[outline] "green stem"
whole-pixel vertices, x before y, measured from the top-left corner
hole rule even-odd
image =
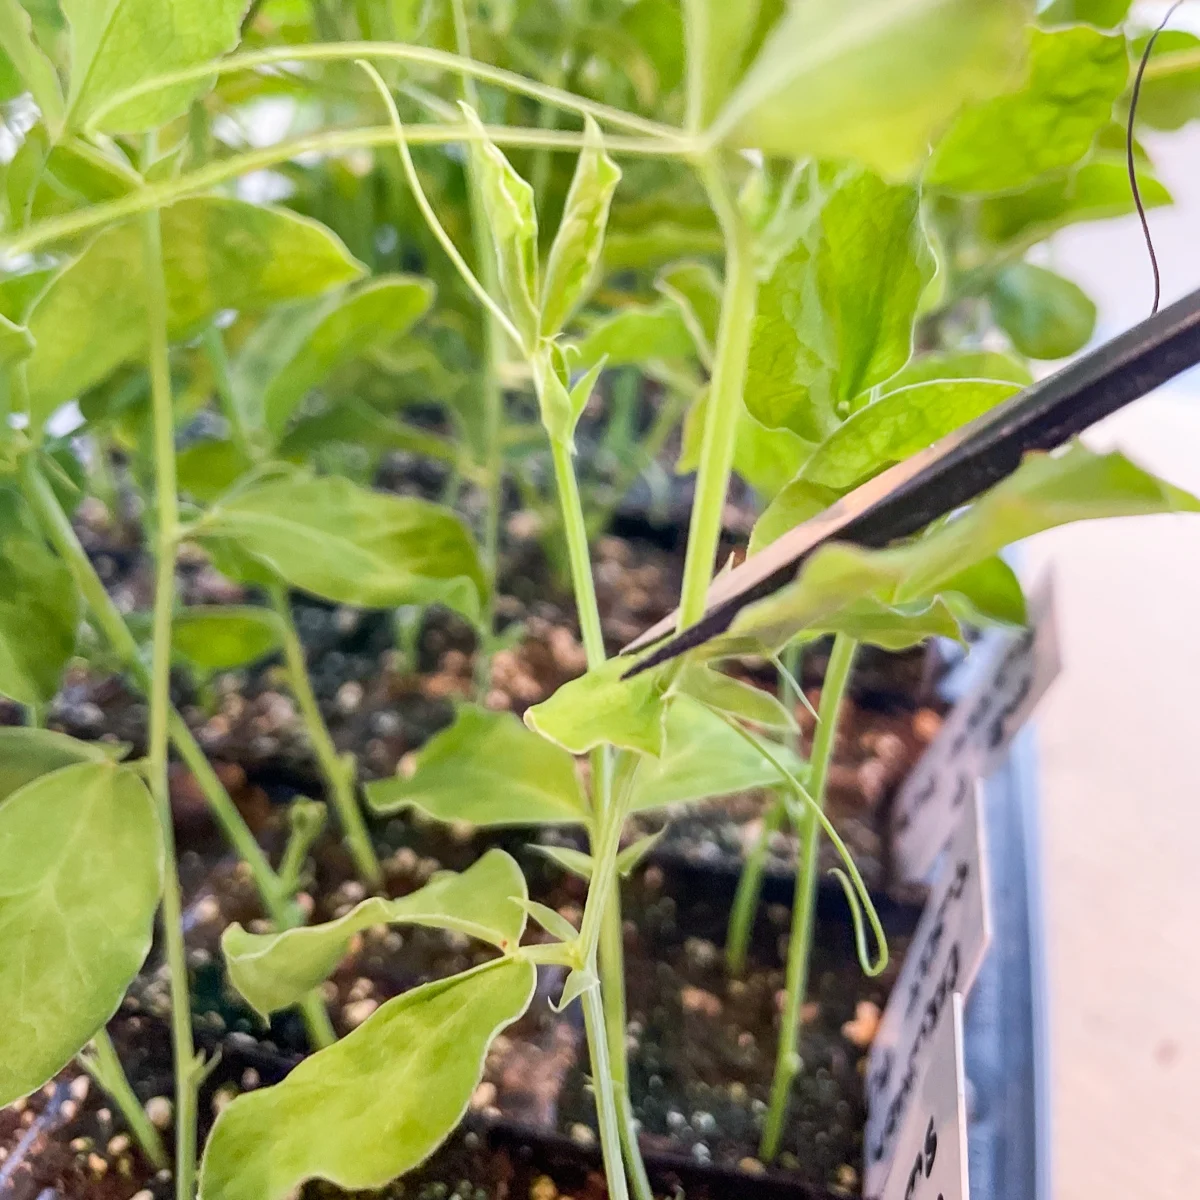
[[[599,974],[608,1044],[608,1057],[618,1112],[619,1130],[624,1159],[636,1200],[653,1200],[653,1192],[641,1154],[629,1086],[627,1054],[625,1041],[627,1022],[625,995],[623,934],[619,887],[614,887],[603,910],[598,954]]]
[[[486,688],[490,673],[491,646],[495,633],[495,603],[499,569],[499,530],[501,513],[504,458],[504,400],[498,370],[504,356],[504,330],[491,311],[485,307],[482,315],[484,343],[482,382],[484,429],[486,494],[483,535],[483,553],[487,587],[481,619],[483,642],[476,667],[476,675],[481,688]],[[476,268],[483,288],[494,299],[498,293],[497,266],[484,203],[472,156],[468,156],[466,167],[471,228]],[[452,6],[458,54],[470,58],[469,30],[462,0],[453,0]],[[473,78],[465,75],[461,78],[463,98],[478,112],[479,102]]]
[[[727,969],[732,976],[739,976],[743,974],[755,916],[758,909],[766,863],[769,855],[769,844],[771,837],[782,829],[787,813],[785,801],[777,798],[765,814],[760,832],[742,867],[728,925],[726,953]]]
[[[596,669],[604,663],[606,657],[601,622],[595,593],[586,525],[572,458],[572,448],[562,440],[550,439],[556,483],[567,543],[571,576],[585,652],[590,670]]]
[[[726,239],[725,284],[688,539],[679,613],[679,628],[694,624],[703,613],[719,541],[740,413],[757,291],[752,234],[740,212],[728,182],[716,164],[708,162],[701,171]]]
[[[168,733],[171,708],[170,690],[171,634],[175,595],[175,558],[179,527],[175,470],[174,421],[169,365],[169,344],[166,323],[167,306],[159,215],[156,211],[144,214],[141,221],[144,286],[149,329],[149,359],[153,424],[155,500],[157,518],[151,680],[149,692],[148,777],[158,804],[166,862],[162,901],[163,935],[171,988],[171,1022],[175,1075],[176,1121],[175,1174],[177,1200],[193,1200],[195,1189],[198,1070],[192,1028],[186,950],[183,937],[181,892],[176,866],[173,819],[168,782]],[[151,157],[153,141],[147,137],[147,158]]]
[[[615,1084],[609,1060],[609,1044],[606,1037],[604,1008],[599,986],[585,990],[581,999],[584,1011],[585,1027],[591,1060],[599,1129],[609,1200],[628,1200],[628,1190],[622,1162],[622,1140],[617,1106],[615,1100]]]
[[[801,1010],[805,995],[817,890],[820,825],[816,811],[808,811],[802,820],[792,916],[786,968],[786,991],[769,1109],[766,1118],[759,1156],[765,1161],[773,1160],[779,1149],[787,1114],[792,1084],[802,1065],[799,1053]],[[835,744],[839,713],[848,683],[858,643],[847,634],[836,635],[821,693],[810,764],[809,789],[818,809],[824,808],[828,772]]]
[[[309,739],[341,826],[344,838],[359,873],[374,887],[382,881],[382,873],[355,791],[355,770],[352,755],[339,755],[322,715],[309,677],[304,649],[294,622],[286,590],[283,586],[273,586],[270,591],[272,605],[280,619],[283,633],[283,649],[290,686],[299,707]]]
[[[151,1164],[158,1170],[168,1167],[168,1158],[158,1130],[151,1122],[131,1086],[107,1030],[102,1027],[92,1039],[93,1055],[80,1055],[80,1062],[113,1101]]]
[[[682,135],[679,130],[547,85],[518,74],[445,51],[400,43],[357,41],[277,47],[230,56],[151,77],[114,95],[91,114],[91,128],[97,127],[107,112],[117,109],[132,99],[182,84],[199,82],[212,76],[292,63],[376,59],[406,62],[472,78],[549,103],[566,110],[593,117],[596,121],[649,137],[678,141]]]
[[[142,691],[148,695],[152,678],[135,640],[88,558],[48,481],[39,469],[34,455],[28,454],[23,465],[23,489],[45,535],[67,565],[100,632]],[[264,906],[274,923],[282,930],[299,924],[299,913],[233,801],[207,759],[181,715],[173,708],[169,717],[169,733],[178,755],[195,779],[227,841],[248,866]],[[331,1027],[319,996],[315,992],[301,1005],[313,1043],[321,1045]]]

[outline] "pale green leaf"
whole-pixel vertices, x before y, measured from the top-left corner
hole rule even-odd
[[[760,0],[739,0],[735,4],[720,0],[683,0],[687,74],[689,123],[694,128],[705,128],[717,114],[722,103],[740,78],[759,16]]]
[[[482,1074],[484,1056],[494,1036],[527,1010],[537,976],[532,963],[505,958],[462,975],[420,986],[386,1003],[341,1041],[303,1060],[282,1083],[239,1096],[219,1115],[205,1151],[200,1180],[200,1200],[282,1200],[309,1178],[321,1178],[347,1189],[377,1188],[423,1161],[457,1125]]]
[[[621,176],[620,170],[604,151],[601,132],[590,115],[585,121],[584,143],[566,200],[562,218],[548,257],[545,277],[542,284],[540,330],[543,336],[552,337],[559,332],[582,299],[599,263],[612,197]]]
[[[205,197],[181,201],[161,211],[169,333],[174,340],[194,333],[223,309],[257,310],[288,300],[313,296],[353,279],[363,270],[333,233],[316,222],[286,211],[223,198]],[[146,336],[141,232],[136,220],[105,229],[43,289],[28,314],[27,326],[39,344],[26,365],[33,417],[40,422],[58,406],[106,377],[116,366],[145,354]]]
[[[410,924],[455,931],[510,951],[518,945],[524,930],[524,912],[516,902],[526,899],[525,881],[515,861],[506,852],[493,848],[463,873],[441,872],[417,891],[398,899],[370,897],[336,920],[276,933],[251,934],[235,922],[222,934],[222,947],[232,984],[262,1016],[295,1004],[333,972],[354,933],[380,924]]]
[[[1017,350],[1031,358],[1040,359],[1062,359],[1083,348],[1091,338],[1096,322],[1096,305],[1076,284],[1046,269],[1027,263],[1017,263],[997,271],[987,295],[997,324],[1008,334]]]
[[[1086,23],[1105,29],[1117,28],[1126,20],[1133,0],[1053,0],[1038,15],[1039,22],[1045,25]]]
[[[502,152],[491,142],[473,109],[460,101],[460,106],[474,135],[470,144],[472,168],[482,199],[495,256],[498,281],[508,314],[529,351],[536,345],[539,332],[538,296],[537,223],[533,191],[529,184],[518,175]]]
[[[469,591],[481,597],[486,586],[474,543],[464,524],[452,511],[424,500],[362,488],[343,478],[293,475],[265,479],[234,492],[217,502],[190,531],[199,540],[229,540],[292,586],[339,603],[381,608],[445,599],[447,585],[463,579]]]
[[[567,847],[556,846],[534,845],[532,849],[553,861],[567,872],[585,880],[590,879],[593,868],[593,859],[589,854]],[[646,835],[632,843],[619,853],[616,860],[617,873],[622,877],[628,878],[641,862],[655,847],[665,833],[665,829]]]
[[[631,811],[636,812],[734,794],[780,783],[779,776],[773,765],[719,715],[687,695],[673,697],[668,708],[664,746],[660,758],[640,761],[634,783]],[[773,755],[801,779],[808,767],[787,748],[771,742]]]
[[[0,487],[0,693],[26,705],[43,705],[58,691],[61,673],[75,649],[81,610],[80,599],[69,569],[46,545],[25,502],[14,489]]]
[[[813,484],[844,491],[932,444],[1021,390],[1016,383],[986,379],[930,380],[891,390],[872,403],[854,413],[815,449],[800,471],[800,478]]]
[[[0,1104],[8,1104],[52,1078],[112,1016],[149,951],[161,885],[163,858],[159,825],[151,797],[135,771],[113,763],[83,762],[40,776],[11,795],[0,809],[0,1000],[5,1016],[0,1035]]]
[[[524,726],[515,715],[465,704],[458,707],[453,724],[433,736],[411,759],[411,773],[365,784],[368,805],[377,814],[389,814],[413,807],[440,821],[464,820],[480,826],[586,823],[591,818],[571,754]]]
[[[405,275],[381,276],[313,304],[270,314],[248,340],[232,367],[231,384],[246,425],[252,429],[265,428],[278,439],[305,394],[322,384],[337,367],[395,341],[429,309],[435,290],[430,282]]]
[[[0,314],[0,373],[25,360],[32,354],[35,345],[33,337],[25,327],[15,323],[4,316]]]
[[[1018,244],[1031,246],[1064,226],[1125,215],[1135,210],[1124,156],[1105,152],[1088,161],[1067,176],[1036,184],[1010,195],[987,197],[978,207],[978,231],[981,236],[998,245]],[[1139,186],[1143,202],[1148,209],[1171,203],[1171,194],[1149,170],[1143,168],[1138,171]]]
[[[744,395],[749,413],[767,427],[785,427],[813,442],[831,433],[852,398],[898,371],[911,355],[914,320],[920,298],[935,266],[921,223],[918,190],[908,185],[890,185],[868,172],[843,173],[825,202],[814,225],[779,262],[760,290]]]
[[[198,502],[207,503],[216,499],[251,469],[253,463],[232,440],[206,440],[192,443],[177,454],[177,482],[179,490]]]
[[[854,159],[890,176],[909,171],[923,156],[931,139],[964,101],[989,97],[1009,84],[1021,51],[1021,32],[1033,9],[1025,0],[844,0],[834,5],[823,0],[798,0],[774,31],[715,122],[714,131],[719,137],[778,156]]]
[[[1129,66],[1124,36],[1109,36],[1085,25],[1051,31],[1030,29],[1029,77],[1020,89],[965,109],[937,144],[925,174],[926,183],[935,188],[962,193],[987,193],[1015,189],[1046,173],[1074,165],[1090,150],[1098,133],[1111,121],[1114,103],[1125,88]]]
[[[585,993],[600,986],[599,976],[590,969],[582,969],[576,968],[568,974],[557,1002],[551,1001],[550,1006],[554,1012],[562,1012],[575,1000]]]
[[[979,350],[928,352],[915,357],[880,387],[883,395],[901,388],[934,380],[996,380],[1007,381],[1025,387],[1033,381],[1028,365],[1012,356],[995,351]]]
[[[514,907],[518,907],[534,919],[541,928],[560,941],[569,942],[576,940],[578,933],[575,927],[554,909],[543,904],[526,898],[522,898],[513,902]]]
[[[677,306],[672,303],[652,307],[630,306],[594,323],[578,343],[578,363],[585,367],[607,359],[607,366],[640,365],[656,359],[668,361],[691,358],[695,353],[693,339]]]
[[[48,127],[56,132],[63,119],[63,98],[60,84],[53,65],[34,39],[32,23],[28,13],[18,0],[0,0],[0,45],[36,102]]]
[[[1194,33],[1182,30],[1165,29],[1157,37],[1147,67],[1139,97],[1136,118],[1143,125],[1155,130],[1174,131],[1200,116],[1200,38]],[[1134,45],[1135,54],[1143,54],[1146,40],[1143,36]]]
[[[639,838],[619,852],[616,861],[617,872],[623,878],[629,878],[645,858],[649,855],[665,834],[666,830],[665,825],[664,828]]]
[[[574,754],[581,754],[606,743],[652,755],[660,754],[663,742],[663,720],[664,710],[659,672],[647,671],[629,680],[621,678],[633,666],[628,658],[615,658],[583,676],[562,685],[546,700],[527,709],[524,716],[526,725]]]
[[[728,636],[743,646],[749,639],[767,646],[781,646],[802,631],[816,627],[826,628],[848,605],[869,599],[890,606],[914,603],[948,590],[954,577],[1012,543],[1046,529],[1081,520],[1171,512],[1200,512],[1200,501],[1142,470],[1117,453],[1098,455],[1076,443],[1061,455],[1032,455],[1011,475],[953,518],[907,545],[875,551],[837,543],[820,548],[801,570],[797,580],[737,614]],[[720,652],[720,638],[708,652]]]
[[[670,265],[658,273],[656,288],[675,303],[695,342],[697,355],[706,365],[711,366],[718,330],[722,299],[722,285],[708,264],[697,262],[683,262]]]
[[[957,613],[967,608],[965,604],[954,606],[950,594],[911,602],[888,604],[869,598],[850,603],[836,613],[807,627],[794,640],[804,643],[839,634],[846,634],[861,643],[873,645],[892,653],[904,651],[938,637],[959,641],[964,641]]]
[[[88,762],[98,763],[114,761],[126,747],[109,743],[82,741],[51,730],[17,726],[0,726],[0,801],[35,779],[65,766]]]
[[[801,478],[785,486],[775,497],[754,525],[749,542],[749,553],[754,554],[787,532],[822,512],[839,498],[840,492],[821,486]]]
[[[689,663],[680,672],[673,685],[673,690],[697,700],[709,709],[776,732],[790,733],[798,729],[793,713],[773,694],[753,685],[724,674],[702,663]]]
[[[1024,592],[1014,570],[998,555],[992,555],[953,575],[944,585],[943,598],[960,622],[979,627],[990,625],[1019,626],[1026,624],[1027,616]]]
[[[270,609],[252,606],[213,606],[186,607],[175,614],[172,624],[172,645],[174,652],[203,673],[231,670],[246,666],[282,648],[282,631],[278,616]]]
[[[216,58],[236,47],[248,0],[60,0],[70,27],[71,84],[68,101],[68,123],[75,129],[89,123],[100,108],[120,92],[149,78]],[[99,115],[95,127],[108,132],[132,133],[154,128],[185,112],[193,97],[213,84],[210,80],[155,90]]]

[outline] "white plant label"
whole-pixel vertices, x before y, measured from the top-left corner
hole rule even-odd
[[[947,1017],[947,998],[954,993],[968,994],[986,954],[991,935],[980,787],[976,784],[972,801],[961,807],[958,821],[872,1044],[868,1059],[865,1090],[868,1113],[864,1143],[865,1195],[876,1196],[897,1157],[897,1147],[910,1112],[916,1105]]]
[[[913,1105],[897,1140],[894,1163],[879,1192],[873,1192],[868,1183],[864,1194],[884,1200],[969,1200],[966,1109],[962,1025],[963,998],[954,992],[931,1046],[931,1058]]]
[[[924,879],[949,835],[958,812],[972,794],[976,780],[990,775],[999,765],[1007,747],[1060,670],[1061,660],[1051,577],[1047,576],[1030,596],[1028,610],[1030,625],[1020,635],[997,646],[988,668],[952,710],[937,735],[900,790],[894,803],[891,823],[895,866],[902,879]]]

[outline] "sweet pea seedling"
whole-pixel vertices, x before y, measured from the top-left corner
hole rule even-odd
[[[61,12],[0,2],[0,81],[15,147],[2,194],[0,356],[5,416],[0,466],[0,692],[25,707],[32,727],[0,731],[0,992],[3,1101],[35,1090],[78,1053],[122,1109],[153,1163],[166,1161],[103,1029],[148,952],[154,910],[161,908],[176,1066],[174,1173],[178,1200],[280,1200],[314,1177],[355,1189],[381,1186],[430,1155],[461,1119],[494,1036],[526,1010],[543,966],[564,974],[557,1004],[582,1006],[609,1194],[649,1200],[627,1063],[619,881],[651,847],[621,845],[629,814],[764,787],[777,791],[762,836],[789,825],[800,841],[776,1075],[761,1135],[764,1160],[779,1150],[796,1070],[820,836],[838,848],[864,969],[881,970],[887,953],[869,894],[823,808],[840,709],[860,641],[896,650],[976,624],[1020,624],[1025,602],[999,550],[1034,530],[1083,517],[1196,508],[1196,502],[1119,457],[1077,447],[1027,464],[950,521],[913,520],[903,542],[871,551],[828,546],[789,587],[741,613],[717,642],[626,679],[628,660],[609,657],[588,548],[616,501],[679,433],[678,472],[696,472],[677,623],[685,632],[704,616],[734,471],[763,501],[750,553],[1013,396],[1030,380],[1026,358],[1073,354],[1091,337],[1095,308],[1075,284],[1023,259],[1026,251],[1065,225],[1131,210],[1117,119],[1127,111],[1129,40],[1102,22],[1113,5],[1052,4],[1036,22],[1028,0],[871,0],[765,8],[708,1],[569,4],[549,23],[531,6],[316,4],[283,13],[240,0],[62,0]],[[449,605],[479,631],[477,693],[397,776],[365,787],[369,810],[494,826],[573,825],[587,833],[589,851],[555,857],[589,886],[579,930],[529,895],[517,862],[498,850],[397,900],[374,894],[333,922],[305,926],[294,897],[325,810],[298,800],[278,866],[261,849],[170,698],[173,662],[203,678],[280,653],[337,825],[366,881],[379,874],[351,760],[333,743],[290,609],[293,589],[342,606],[388,609]],[[260,1013],[299,1006],[315,1050],[284,1082],[233,1100],[217,1117],[197,1178],[195,1053],[167,772],[172,745],[256,883],[271,932],[225,931],[228,977]],[[495,647],[503,501],[517,491],[565,550],[588,670],[518,718],[482,704]],[[490,950],[483,965],[391,998],[339,1042],[317,989],[359,929],[386,922],[455,930]],[[39,728],[69,660],[86,649],[96,668],[120,669],[148,700],[147,756],[140,761]],[[112,503],[136,490],[156,571],[150,622],[128,619],[107,592],[70,519],[82,493]],[[806,642],[834,636],[809,761],[801,757],[786,671],[782,702],[717,670],[718,659],[749,653],[782,663]],[[1148,124],[1173,128],[1195,111],[1194,51],[1165,43],[1148,63],[1141,94]],[[184,540],[265,603],[179,610],[174,566]],[[381,458],[398,450],[437,468],[438,500],[372,487]],[[758,848],[750,856],[729,939],[743,948],[756,906]],[[580,452],[593,408],[608,408],[606,476]],[[265,98],[296,127],[277,141],[259,139],[254,114]],[[1141,195],[1149,206],[1170,200],[1138,148]],[[82,422],[67,441],[49,432],[72,401]]]

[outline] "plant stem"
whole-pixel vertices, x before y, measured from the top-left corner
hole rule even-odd
[[[743,865],[731,910],[727,934],[726,955],[727,969],[732,976],[740,976],[744,973],[748,948],[759,901],[771,837],[783,827],[787,811],[785,801],[778,797],[764,816],[762,826],[754,845]]]
[[[149,694],[148,778],[158,804],[166,862],[162,901],[163,935],[171,988],[171,1021],[175,1076],[176,1120],[175,1180],[177,1200],[193,1200],[195,1185],[198,1068],[192,1030],[187,961],[183,935],[181,892],[176,866],[173,820],[168,781],[168,731],[171,708],[170,690],[171,634],[175,595],[175,558],[179,527],[175,468],[174,417],[170,382],[166,295],[159,214],[154,211],[142,215],[141,224],[145,305],[149,328],[149,359],[153,424],[155,499],[157,517],[151,679]],[[153,136],[147,138],[147,161],[153,154]]]
[[[201,341],[213,372],[215,387],[222,412],[228,423],[232,442],[248,460],[253,460],[254,456],[250,440],[233,390],[230,373],[230,365],[221,332],[215,324],[210,324],[203,334]]]
[[[611,106],[591,101],[559,88],[545,85],[516,73],[434,48],[399,43],[352,41],[278,47],[229,56],[148,78],[112,96],[91,114],[91,126],[95,129],[106,113],[139,96],[148,95],[173,86],[240,71],[305,62],[325,62],[364,59],[379,59],[411,63],[479,80],[582,115],[591,115],[596,121],[649,137],[680,140],[682,131]]]
[[[594,588],[587,532],[570,446],[562,441],[550,439],[556,484],[567,542],[571,576],[583,642],[589,669],[597,669],[606,659],[600,616]]]
[[[35,456],[30,453],[23,464],[23,491],[38,519],[42,531],[66,563],[98,629],[144,693],[149,694],[151,676],[128,627],[87,556],[47,480],[38,467]],[[184,764],[193,775],[226,839],[248,866],[266,911],[281,930],[299,924],[299,915],[262,850],[180,714],[172,708],[169,719],[169,735]],[[318,1046],[331,1043],[333,1031],[319,995],[312,992],[301,1005],[311,1039]]]
[[[694,624],[703,613],[719,541],[739,419],[757,291],[753,239],[724,176],[716,162],[706,162],[701,172],[726,239],[725,284],[691,518],[680,603],[679,628]]]
[[[92,1039],[94,1058],[82,1054],[79,1060],[116,1105],[149,1161],[158,1171],[168,1166],[168,1158],[158,1130],[151,1122],[131,1086],[107,1030],[102,1027]]]
[[[345,842],[355,863],[356,869],[372,886],[378,886],[382,879],[382,873],[355,791],[355,771],[353,757],[339,755],[326,725],[310,682],[304,649],[294,622],[286,590],[282,585],[270,588],[271,603],[282,623],[284,655],[291,689],[300,709],[308,736],[341,826]]]
[[[609,1044],[606,1038],[604,1008],[599,986],[586,989],[581,998],[585,1021],[585,1028],[591,1061],[601,1145],[608,1190],[609,1200],[629,1200],[625,1174],[622,1163],[622,1141],[617,1107],[614,1098],[615,1087],[609,1057]]]
[[[802,821],[786,970],[786,993],[770,1103],[764,1127],[759,1157],[770,1162],[778,1151],[786,1119],[792,1083],[802,1067],[799,1051],[800,1016],[805,994],[816,898],[818,857],[821,830],[816,812],[808,811]],[[858,643],[847,634],[836,635],[821,692],[810,763],[809,790],[819,809],[823,807],[840,712]]]

